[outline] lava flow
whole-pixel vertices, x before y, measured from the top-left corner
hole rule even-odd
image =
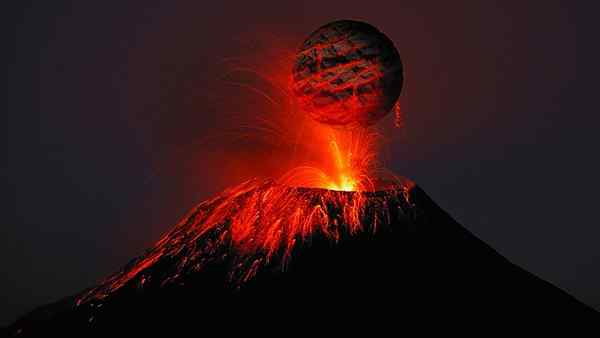
[[[409,192],[413,185],[407,181],[388,190],[373,192],[349,192],[310,188],[289,187],[270,180],[250,180],[198,205],[184,219],[143,255],[78,299],[78,305],[93,301],[97,304],[113,293],[124,287],[144,288],[151,285],[161,287],[178,282],[191,274],[198,272],[210,264],[226,262],[230,267],[229,279],[232,284],[238,286],[250,279],[263,267],[275,264],[285,268],[295,248],[309,242],[313,236],[321,236],[334,242],[361,232],[375,232],[381,227],[389,226],[391,222],[411,209]]]

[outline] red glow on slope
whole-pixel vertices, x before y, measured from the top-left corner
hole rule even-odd
[[[391,189],[374,193],[347,192],[318,189],[294,188],[268,181],[251,180],[228,190],[198,206],[144,255],[81,297],[77,305],[91,301],[101,301],[109,295],[127,285],[143,288],[150,283],[161,286],[174,283],[186,275],[200,271],[210,263],[218,261],[229,261],[231,265],[230,279],[236,286],[251,279],[261,267],[274,263],[285,266],[295,248],[312,237],[320,235],[336,243],[343,236],[352,236],[361,232],[375,232],[381,226],[388,226],[396,214],[408,209],[410,204],[408,194],[413,184],[407,181]],[[165,259],[172,270],[162,279],[156,280],[157,276],[152,274],[154,264]]]

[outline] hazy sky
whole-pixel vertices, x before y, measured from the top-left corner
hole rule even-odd
[[[579,7],[575,2],[544,1],[544,6],[512,1],[500,5],[492,1],[454,1],[445,5],[436,1],[343,1],[196,2],[134,1],[110,5],[102,1],[52,1],[3,10],[8,27],[4,50],[7,75],[5,139],[0,195],[4,223],[0,235],[0,326],[33,308],[76,292],[114,271],[150,245],[196,203],[224,188],[230,182],[217,176],[221,168],[203,158],[198,139],[217,126],[219,99],[237,103],[239,91],[214,83],[221,62],[232,56],[242,57],[252,49],[246,37],[265,35],[265,41],[302,37],[328,21],[346,18],[364,20],[378,27],[394,41],[404,62],[406,78],[401,100],[406,116],[406,135],[390,147],[390,169],[414,180],[439,204],[468,229],[518,265],[559,286],[586,303],[600,309],[600,222],[597,217],[598,163],[598,54],[596,9]]]

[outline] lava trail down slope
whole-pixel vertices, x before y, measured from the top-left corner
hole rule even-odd
[[[455,326],[469,326],[474,322],[503,327],[526,325],[536,328],[568,327],[600,322],[598,313],[551,284],[514,265],[465,229],[440,208],[415,184],[405,183],[378,192],[349,192],[320,189],[287,187],[272,181],[253,180],[228,190],[196,207],[150,249],[96,286],[33,311],[12,324],[6,331],[12,336],[37,336],[55,334],[105,335],[167,332],[171,334],[237,330],[286,332],[327,326],[339,333],[361,329],[389,331],[417,323],[453,322]]]

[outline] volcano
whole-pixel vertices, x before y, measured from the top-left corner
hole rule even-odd
[[[6,330],[13,336],[78,335],[82,336],[167,333],[171,335],[187,333],[197,335],[215,330],[223,334],[231,331],[288,333],[306,330],[313,333],[325,328],[341,333],[364,329],[374,332],[396,332],[410,326],[451,324],[455,327],[471,327],[472,323],[485,324],[493,328],[526,325],[534,328],[575,327],[600,321],[600,315],[565,292],[513,264],[461,226],[431,200],[421,188],[407,181],[376,192],[353,192],[281,186],[278,182],[253,180],[226,191],[196,207],[150,249],[95,286],[70,297],[37,309],[18,320]]]

